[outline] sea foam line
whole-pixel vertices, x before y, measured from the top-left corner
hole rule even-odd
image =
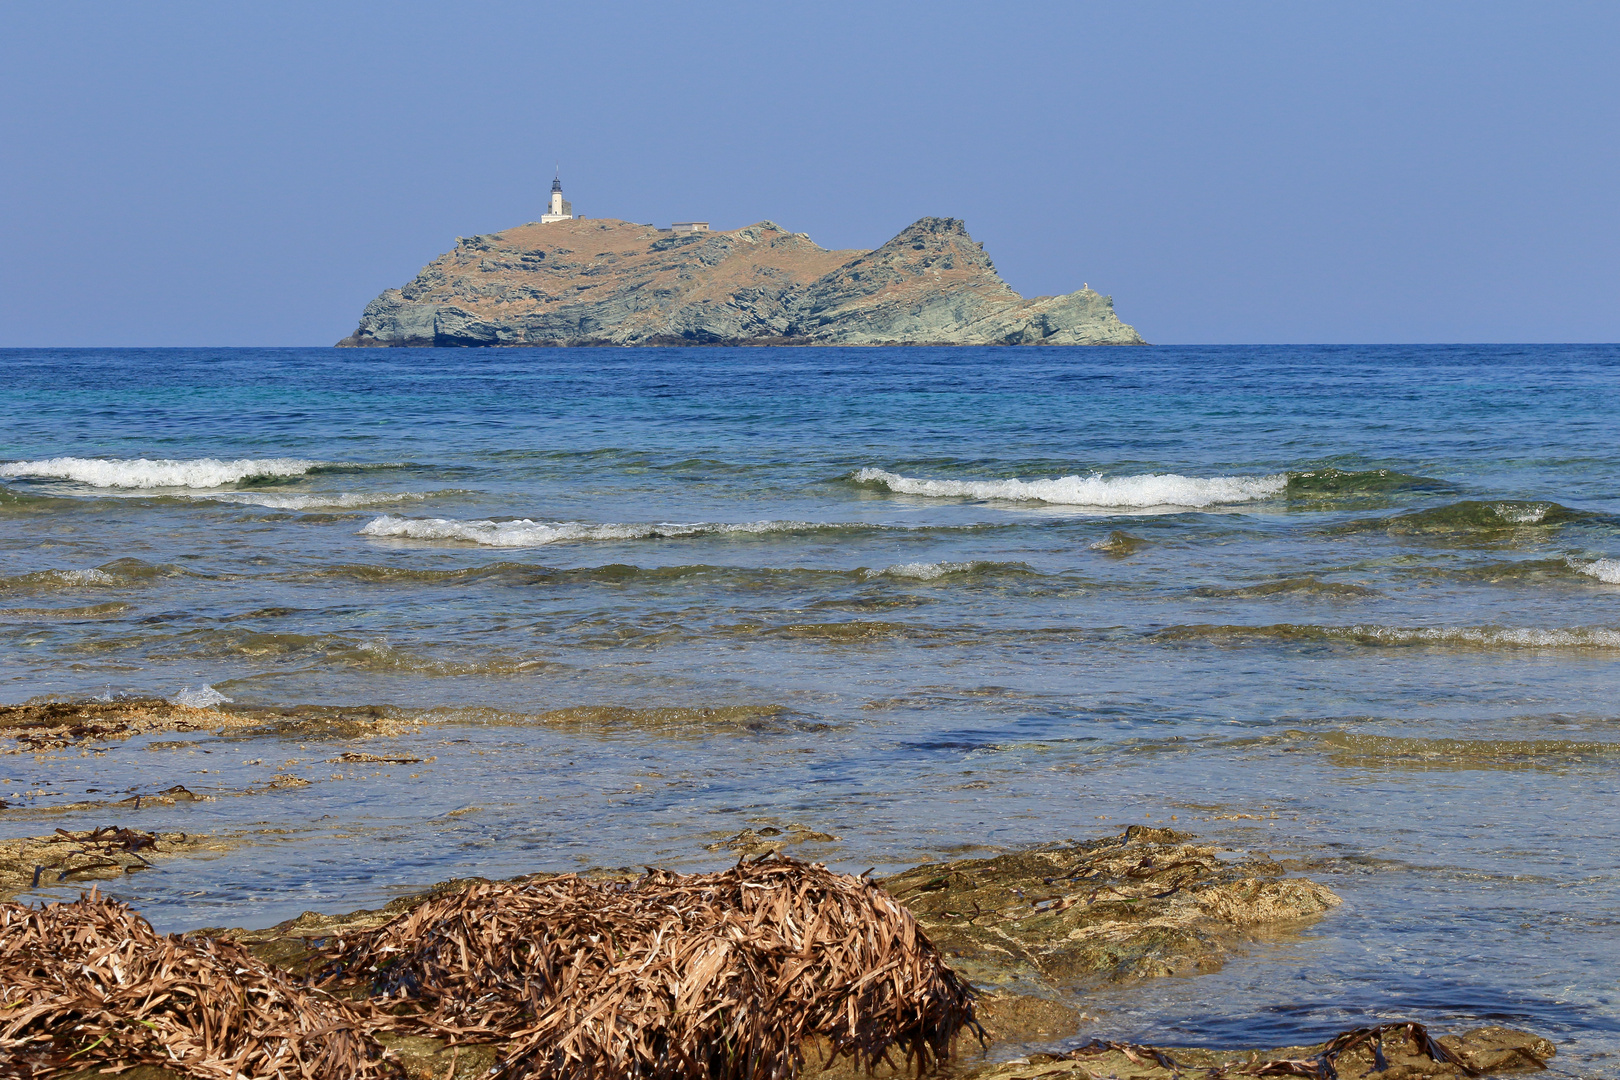
[[[619,523],[539,522],[528,519],[506,521],[480,520],[466,521],[440,518],[416,519],[385,515],[370,522],[360,530],[360,535],[383,538],[471,542],[487,546],[512,548],[541,546],[558,542],[627,540],[737,534],[754,534],[847,528],[841,525],[827,525],[798,521],[762,521],[735,524],[721,523]]]
[[[1288,484],[1287,474],[1199,478],[1172,474],[1144,474],[1118,477],[1080,476],[1033,480],[942,480],[913,478],[874,468],[863,468],[852,476],[856,483],[878,483],[897,493],[935,497],[964,497],[988,500],[1036,501],[1064,505],[1141,508],[1164,506],[1200,507],[1253,501],[1281,494]]]
[[[213,458],[189,459],[110,459],[58,457],[42,460],[13,462],[0,466],[0,476],[68,480],[100,488],[209,488],[226,486],[257,477],[299,477],[326,463],[306,459],[278,458],[224,460]]]

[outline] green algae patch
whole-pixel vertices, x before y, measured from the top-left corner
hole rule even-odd
[[[1221,968],[1235,939],[1310,919],[1341,903],[1334,893],[1310,880],[1282,878],[1283,867],[1268,861],[1221,861],[1214,847],[1195,843],[1191,834],[1133,825],[1116,837],[978,859],[925,865],[882,881],[883,886],[913,912],[919,923],[960,971],[977,984],[1043,994],[1099,979],[1122,980],[1213,971]]]

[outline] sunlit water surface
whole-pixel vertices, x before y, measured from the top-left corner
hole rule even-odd
[[[95,753],[0,757],[0,831],[11,837],[107,823],[238,836],[241,847],[134,876],[112,888],[164,928],[267,924],[305,910],[348,911],[451,876],[646,864],[715,869],[732,857],[708,847],[746,827],[800,823],[839,838],[791,850],[853,872],[1113,831],[1132,822],[1170,823],[1237,850],[1268,853],[1340,892],[1346,904],[1296,933],[1254,945],[1219,973],[1088,993],[1086,1033],[1225,1045],[1304,1042],[1374,1017],[1521,1024],[1557,1039],[1562,1072],[1611,1076],[1620,1057],[1620,838],[1620,347],[1224,348],[1105,349],[0,351],[0,697],[221,694],[238,706],[311,706],[409,721],[386,738],[340,722],[248,736],[204,732],[142,736]],[[178,784],[214,800],[171,807],[64,809]],[[343,752],[421,761],[355,764]],[[274,774],[313,783],[267,790]]]

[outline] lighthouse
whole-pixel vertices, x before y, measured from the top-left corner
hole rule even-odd
[[[541,216],[540,221],[546,223],[564,220],[569,220],[573,218],[571,203],[564,198],[559,171],[553,182],[547,212]]]

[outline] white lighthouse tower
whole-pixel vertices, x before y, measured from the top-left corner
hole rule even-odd
[[[559,171],[553,182],[547,212],[541,216],[540,221],[546,223],[573,219],[571,203],[564,198]]]

